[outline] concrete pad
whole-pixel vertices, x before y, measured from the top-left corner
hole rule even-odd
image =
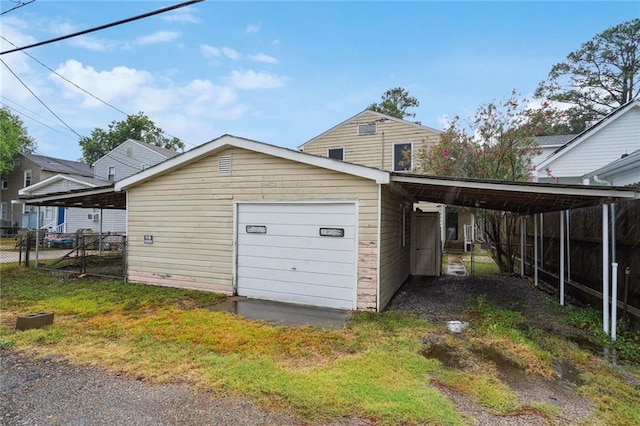
[[[350,311],[319,307],[245,298],[230,298],[223,302],[206,307],[213,311],[227,312],[239,315],[247,319],[254,320],[264,320],[277,325],[298,326],[310,325],[320,328],[339,328],[344,326],[350,316]]]

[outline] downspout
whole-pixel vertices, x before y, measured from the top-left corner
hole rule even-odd
[[[617,286],[618,264],[616,258],[616,228],[615,205],[613,202],[610,206],[610,223],[611,245],[611,282],[612,286],[611,295],[611,337],[612,341],[616,341],[617,315]]]
[[[609,240],[608,231],[608,208],[607,204],[603,204],[602,209],[602,265],[603,297],[603,330],[605,334],[609,334],[609,278],[608,269],[609,261],[608,244]]]

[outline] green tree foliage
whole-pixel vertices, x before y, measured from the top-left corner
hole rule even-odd
[[[549,108],[547,102],[534,115],[524,107],[528,102],[524,99],[520,100],[514,90],[510,98],[481,105],[469,126],[471,132],[466,132],[462,127],[458,118],[454,119],[447,130],[441,134],[439,142],[431,148],[425,148],[419,151],[417,166],[420,171],[433,175],[442,176],[522,181],[529,179],[533,170],[532,165],[532,158],[540,152],[538,145],[534,137],[540,131],[542,126],[555,120],[556,111]],[[515,261],[513,240],[518,222],[517,217],[513,214],[494,211],[478,212],[478,217],[484,217],[486,235],[492,247],[492,256],[502,272],[513,272]]]
[[[595,36],[592,40],[583,43],[579,49],[568,54],[566,61],[555,64],[551,69],[547,80],[540,83],[535,93],[536,97],[573,105],[566,113],[572,126],[572,132],[583,131],[586,122],[600,118],[616,108],[638,97],[640,93],[640,19],[633,19],[612,27]]]
[[[17,116],[12,114],[7,107],[0,108],[0,175],[7,176],[13,169],[13,159],[15,155],[21,152],[32,152],[36,147],[35,141],[28,135],[27,130],[24,126],[21,119]]]
[[[366,109],[386,114],[387,115],[402,119],[409,117],[414,118],[416,114],[407,111],[409,108],[418,107],[420,102],[414,97],[409,95],[408,91],[400,87],[396,87],[386,91],[381,97],[381,103],[371,103]]]
[[[93,164],[97,160],[113,149],[127,140],[131,139],[169,149],[178,150],[184,148],[185,144],[179,139],[175,137],[169,138],[163,136],[163,130],[155,125],[156,124],[141,112],[137,114],[128,116],[124,121],[112,121],[107,130],[96,128],[92,131],[90,136],[81,138],[79,144],[82,150],[83,160],[89,164]]]

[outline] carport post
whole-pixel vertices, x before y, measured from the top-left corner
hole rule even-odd
[[[521,249],[520,256],[520,274],[523,278],[525,274],[524,269],[524,237],[525,233],[524,226],[524,216],[520,216],[520,251]]]
[[[564,211],[560,211],[560,230],[559,234],[560,240],[560,268],[559,272],[560,284],[560,305],[564,307],[565,301],[564,302],[565,285],[565,278],[564,273],[565,263],[565,259],[564,222]]]
[[[35,267],[38,268],[39,264],[39,243],[40,239],[39,235],[40,227],[40,220],[41,208],[38,204],[37,209],[36,227],[35,240]]]
[[[602,274],[603,288],[603,330],[608,335],[610,330],[609,325],[609,268],[608,270],[609,260],[608,245],[609,241],[608,230],[608,205],[603,203],[602,210],[602,264],[603,276]]]
[[[614,262],[611,266],[612,266],[612,295],[611,318],[611,340],[615,342],[617,337],[616,338],[617,326],[617,281],[618,267],[618,263]]]
[[[538,285],[538,238],[537,231],[538,233],[537,223],[537,219],[536,215],[533,216],[534,228],[534,260],[533,264],[534,272],[534,286],[537,287]]]

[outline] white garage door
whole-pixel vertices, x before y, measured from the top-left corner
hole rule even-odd
[[[355,227],[356,223],[355,203],[242,203],[238,205],[237,252],[237,291],[239,295],[270,300],[346,309],[355,309],[356,289]]]

